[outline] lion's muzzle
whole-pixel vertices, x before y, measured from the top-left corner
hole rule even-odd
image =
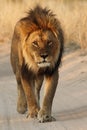
[[[50,67],[50,63],[48,62],[39,62],[38,65],[40,67]]]

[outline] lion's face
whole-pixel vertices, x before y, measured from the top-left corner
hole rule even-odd
[[[28,66],[30,66],[31,67],[36,65],[36,66],[40,68],[44,68],[48,67],[53,68],[56,62],[57,62],[58,56],[60,52],[59,53],[60,48],[60,44],[54,33],[51,32],[53,31],[47,30],[43,30],[45,31],[39,30],[37,31],[36,31],[30,34],[26,40],[26,42],[23,50],[25,50],[24,52],[26,63],[27,61]]]

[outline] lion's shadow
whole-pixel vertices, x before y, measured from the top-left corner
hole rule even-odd
[[[74,108],[76,109],[67,110],[55,113],[55,116],[56,120],[61,121],[73,120],[87,117],[87,106],[82,106],[84,107]]]

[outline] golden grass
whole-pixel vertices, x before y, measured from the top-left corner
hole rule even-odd
[[[16,2],[15,3],[10,0],[0,0],[0,34],[0,42],[6,41],[10,41],[13,33],[14,27],[17,21],[24,16],[25,16],[27,11],[38,3],[42,5],[43,7],[46,6],[53,10],[55,14],[56,14],[60,21],[64,29],[65,35],[65,44],[74,43],[78,44],[82,49],[83,49],[87,48],[87,2],[85,1],[80,1],[68,2],[64,2],[64,0],[61,0],[61,3],[60,0],[41,0],[24,0],[23,2],[19,2],[16,0]],[[68,1],[70,0],[66,0]]]

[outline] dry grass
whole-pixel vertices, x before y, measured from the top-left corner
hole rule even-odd
[[[43,7],[46,6],[52,9],[54,12],[58,17],[64,29],[65,35],[65,43],[70,44],[75,43],[80,46],[83,50],[86,48],[87,48],[87,2],[85,1],[80,1],[68,2],[64,2],[64,0],[60,0],[62,1],[60,2],[57,0],[51,1],[53,0],[25,0],[21,3],[16,0],[18,2],[11,2],[11,0],[0,0],[0,34],[0,43],[4,42],[5,41],[10,41],[12,36],[14,27],[17,21],[22,17],[26,15],[25,11],[26,12],[30,8],[34,6],[38,3],[40,3]]]

